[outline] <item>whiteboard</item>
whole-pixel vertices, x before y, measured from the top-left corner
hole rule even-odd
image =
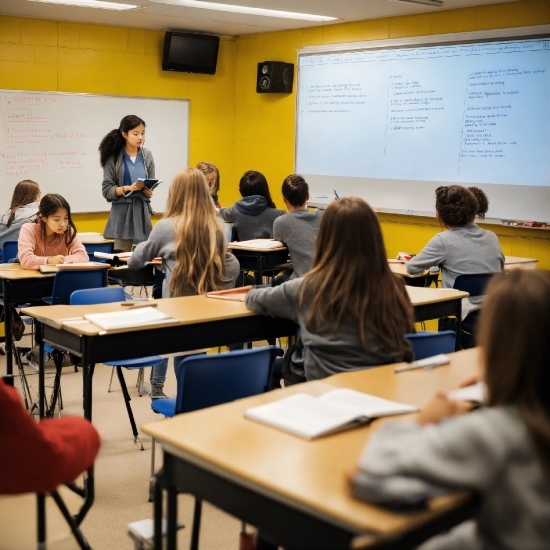
[[[101,139],[110,131],[118,127],[120,120],[127,115],[134,114],[146,121],[146,134],[145,147],[153,153],[156,177],[163,180],[152,196],[152,207],[157,212],[164,212],[170,182],[177,173],[188,166],[189,150],[189,101],[99,95],[0,90],[0,172],[3,182],[0,197],[0,214],[9,208],[13,189],[18,182],[26,178],[38,182],[43,195],[47,193],[59,193],[67,199],[74,213],[110,211],[110,204],[102,197],[101,188],[104,170],[100,167],[98,149]]]
[[[434,216],[435,190],[440,185],[456,184],[481,187],[490,199],[489,218],[550,221],[550,26],[523,28],[303,48],[298,55],[298,95],[296,134],[296,171],[304,175],[310,185],[311,202],[323,203],[332,200],[335,190],[342,196],[359,195],[380,211]]]

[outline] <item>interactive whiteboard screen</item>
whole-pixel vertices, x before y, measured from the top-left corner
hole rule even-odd
[[[296,171],[307,176],[311,189],[311,202],[322,202],[332,197],[334,188],[341,195],[359,195],[381,210],[434,215],[434,190],[440,185],[458,184],[483,187],[490,199],[489,217],[550,221],[550,37],[491,40],[465,43],[382,47],[340,52],[300,52],[299,63]]]
[[[0,215],[9,208],[13,189],[18,181],[25,179],[36,180],[43,193],[59,193],[67,199],[73,212],[89,212],[110,211],[111,205],[102,197],[101,188],[104,170],[100,167],[98,146],[105,134],[118,127],[120,121],[125,115],[134,114],[146,121],[146,134],[145,145],[153,154],[156,178],[164,180],[153,193],[152,204],[154,211],[164,212],[169,185],[174,175],[188,166],[189,134],[189,101],[130,97],[0,90],[0,171],[3,191],[0,195]]]

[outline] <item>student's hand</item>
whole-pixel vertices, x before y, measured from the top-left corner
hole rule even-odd
[[[480,380],[479,376],[475,375],[462,380],[459,384],[459,388],[466,387],[472,385],[477,384]]]
[[[417,422],[422,425],[429,424],[434,424],[439,422],[443,419],[448,417],[460,415],[470,411],[474,407],[471,403],[449,399],[446,394],[440,391],[433,396],[422,409],[417,419]]]
[[[65,262],[65,257],[62,255],[56,255],[58,256],[49,257],[47,260],[47,264],[51,265],[62,264]]]
[[[153,196],[153,191],[149,188],[148,187],[144,187],[143,189],[143,193],[147,198],[151,198],[152,194]]]

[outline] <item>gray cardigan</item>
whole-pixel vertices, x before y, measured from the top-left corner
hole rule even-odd
[[[310,211],[306,209],[294,211],[279,217],[273,222],[273,235],[274,239],[284,242],[288,248],[292,262],[293,268],[291,279],[304,276],[311,268],[315,245],[323,211],[319,210]]]
[[[323,378],[341,372],[364,369],[376,366],[406,360],[401,354],[383,348],[377,337],[369,332],[365,333],[368,351],[363,348],[357,328],[345,320],[334,333],[331,326],[319,322],[315,332],[310,332],[305,325],[308,307],[306,302],[299,307],[299,294],[303,278],[298,278],[274,287],[259,287],[251,289],[247,295],[245,303],[248,308],[267,316],[291,319],[298,323],[301,329],[301,337],[303,348],[301,355],[295,352],[292,358],[292,368],[296,373],[304,375],[308,381]]]
[[[17,241],[19,236],[20,231],[23,224],[36,221],[39,207],[39,202],[33,202],[20,207],[16,210],[14,218],[10,226],[8,228],[7,223],[11,214],[10,208],[2,217],[0,221],[0,248],[3,248],[5,241]]]
[[[175,253],[176,245],[176,235],[174,229],[173,218],[168,218],[159,220],[154,227],[147,241],[140,243],[135,249],[128,262],[128,268],[136,270],[141,269],[148,262],[157,257],[161,257],[163,262],[163,270],[166,274],[166,278],[163,284],[163,289],[162,294],[164,298],[170,297],[168,286],[176,261]],[[237,259],[230,253],[226,253],[225,258],[225,272],[229,281],[219,281],[222,289],[233,288],[240,271],[240,267]],[[185,296],[192,295],[196,295],[195,289],[189,286],[182,290],[180,295]]]
[[[517,408],[513,406],[484,408],[468,414],[443,420],[439,424],[422,426],[411,422],[387,422],[371,438],[358,462],[362,471],[375,476],[398,476],[415,477],[447,488],[475,490],[481,493],[482,503],[473,529],[465,525],[427,543],[430,550],[454,548],[473,549],[548,550],[550,541],[550,480],[544,476],[541,466],[535,454],[531,438]]]
[[[116,197],[116,187],[123,186],[124,170],[123,151],[121,150],[117,158],[110,156],[105,165],[102,186],[102,193],[105,199],[112,204],[110,215],[104,233],[105,238],[124,239],[130,239],[137,242],[147,239],[152,229],[150,200],[141,192],[135,192],[127,196]],[[147,177],[155,178],[155,166],[152,154],[148,149],[141,148]]]

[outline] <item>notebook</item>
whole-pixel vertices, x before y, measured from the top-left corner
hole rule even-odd
[[[447,395],[450,399],[462,401],[469,401],[479,403],[483,403],[486,399],[487,393],[487,389],[485,383],[481,382],[450,391]]]
[[[312,439],[364,424],[375,418],[408,413],[417,412],[417,407],[388,400],[354,390],[345,388],[332,390],[318,397],[303,393],[299,393],[262,405],[245,410],[245,417],[282,430],[306,439]]]
[[[214,291],[206,294],[207,297],[228,300],[244,302],[248,292],[252,287],[252,285],[247,285],[247,286],[230,289],[226,290]]]
[[[142,307],[136,309],[103,313],[97,313],[85,314],[84,318],[92,323],[105,330],[112,330],[145,326],[175,324],[180,323],[178,319],[173,318],[153,307]]]
[[[136,186],[140,188],[141,189],[145,187],[150,188],[148,189],[154,190],[163,180],[158,179],[146,178],[148,179],[140,178],[136,180]]]
[[[98,268],[106,269],[110,267],[108,264],[97,262],[80,262],[78,263],[59,264],[53,265],[43,265],[39,266],[39,271],[44,274],[51,273],[55,273],[60,270],[77,269],[100,269]]]
[[[132,253],[133,252],[131,252],[108,253],[97,251],[95,251],[94,254],[95,257],[107,259],[112,260],[116,258],[122,259],[131,257]]]

